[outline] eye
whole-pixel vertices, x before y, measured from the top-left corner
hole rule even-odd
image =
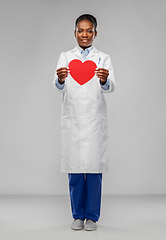
[[[94,31],[90,30],[87,32],[91,33]]]
[[[81,30],[77,30],[78,33],[81,33],[83,31]]]

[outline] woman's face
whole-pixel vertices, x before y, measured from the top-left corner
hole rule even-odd
[[[92,45],[93,41],[95,37],[96,35],[97,37],[97,31],[94,30],[94,27],[92,22],[86,19],[84,19],[79,22],[75,31],[75,35],[78,45],[84,49],[84,50]]]

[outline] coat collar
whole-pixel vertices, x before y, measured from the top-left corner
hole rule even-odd
[[[71,50],[71,51],[75,53],[77,57],[83,60],[82,56],[77,46],[75,48]],[[95,53],[99,52],[93,45],[93,49],[92,50],[87,57],[87,59],[94,56],[95,54]]]

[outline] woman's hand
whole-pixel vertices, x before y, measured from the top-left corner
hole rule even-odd
[[[64,67],[57,69],[58,81],[62,84],[63,84],[65,80],[68,75],[69,71],[69,68],[65,67]]]
[[[100,77],[101,82],[106,82],[109,74],[109,71],[106,69],[102,68],[98,68],[97,70],[96,68],[96,74],[99,79]]]

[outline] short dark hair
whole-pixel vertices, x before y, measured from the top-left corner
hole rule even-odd
[[[81,20],[86,19],[92,22],[95,30],[96,32],[97,25],[97,21],[95,17],[93,15],[89,14],[83,14],[77,18],[75,22],[75,31],[78,24]]]

